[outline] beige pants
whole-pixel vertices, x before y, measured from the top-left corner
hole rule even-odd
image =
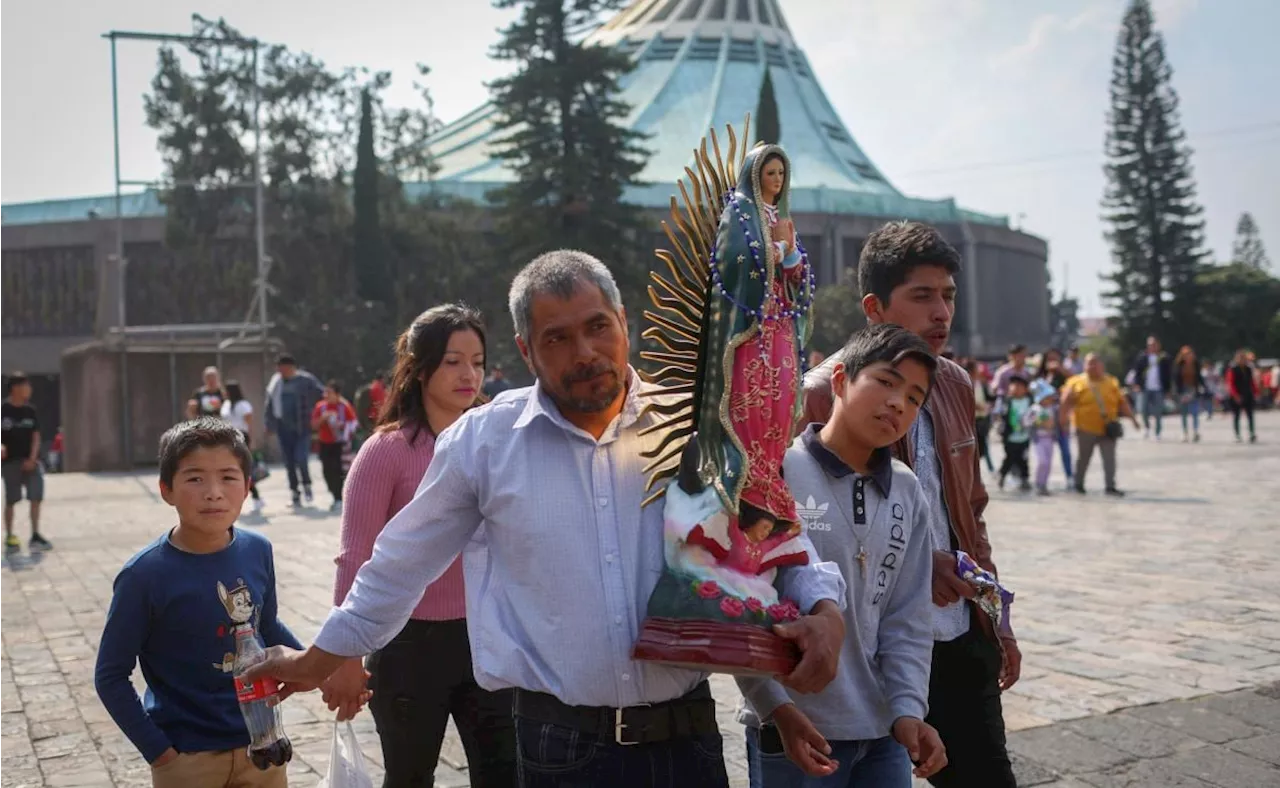
[[[244,747],[233,750],[196,752],[179,754],[177,758],[162,766],[152,768],[153,788],[287,788],[286,768],[274,766],[265,771],[259,769],[250,762]]]

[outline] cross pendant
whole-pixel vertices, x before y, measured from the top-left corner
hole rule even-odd
[[[860,571],[865,572],[866,567],[867,555],[865,549],[860,546],[859,551],[856,557],[860,566]]]

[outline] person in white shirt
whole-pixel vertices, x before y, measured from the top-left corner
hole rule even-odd
[[[247,445],[251,447],[251,432],[254,410],[251,403],[244,397],[240,383],[235,380],[228,380],[225,385],[226,399],[221,403],[220,416],[243,434]],[[250,475],[250,492],[253,502],[253,512],[256,514],[261,512],[265,504]]]

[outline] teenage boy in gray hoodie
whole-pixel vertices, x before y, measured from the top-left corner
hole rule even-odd
[[[784,475],[799,505],[798,513],[821,560],[838,562],[847,582],[846,634],[836,678],[820,694],[791,694],[773,679],[741,678],[738,682],[746,701],[739,718],[746,724],[751,788],[829,787],[910,788],[913,762],[916,776],[925,778],[946,766],[946,751],[936,731],[925,723],[933,642],[931,601],[932,539],[928,523],[929,509],[916,476],[904,464],[891,458],[888,447],[905,435],[932,387],[936,363],[928,345],[915,334],[892,324],[875,324],[857,333],[839,353],[832,375],[833,409],[827,424],[811,424],[795,441],[784,459]]]

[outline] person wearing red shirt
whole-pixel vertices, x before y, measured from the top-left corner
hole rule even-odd
[[[312,428],[316,433],[319,445],[319,454],[326,483],[334,500],[330,511],[340,511],[342,506],[342,489],[345,479],[343,463],[343,450],[349,441],[357,423],[356,413],[350,403],[341,396],[340,384],[335,380],[330,380],[326,384],[322,400],[316,404],[311,417]]]
[[[1233,425],[1236,441],[1241,443],[1240,418],[1242,412],[1246,415],[1249,433],[1249,440],[1252,444],[1257,442],[1254,417],[1254,410],[1259,391],[1249,351],[1241,349],[1236,352],[1231,364],[1224,373],[1229,397],[1229,403],[1233,416]]]

